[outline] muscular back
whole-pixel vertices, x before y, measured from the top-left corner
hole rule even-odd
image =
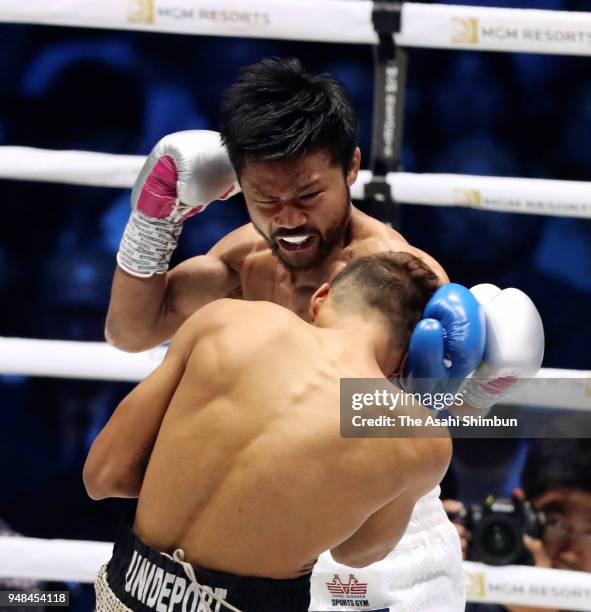
[[[348,538],[372,514],[402,493],[420,464],[417,440],[342,439],[339,430],[339,379],[344,376],[380,377],[377,366],[360,360],[345,361],[335,331],[312,327],[290,312],[272,304],[224,300],[201,311],[206,318],[214,313],[206,334],[200,336],[187,359],[185,371],[166,413],[146,472],[139,499],[135,529],[146,542],[165,552],[181,546],[192,564],[247,575],[290,577],[308,570],[319,553]],[[181,333],[191,333],[186,324]]]

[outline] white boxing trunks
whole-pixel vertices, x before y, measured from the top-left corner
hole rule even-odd
[[[408,527],[396,548],[383,560],[361,569],[348,567],[335,562],[328,552],[321,555],[312,575],[310,610],[316,612],[361,610],[387,612],[463,612],[465,605],[465,594],[460,541],[457,531],[448,518],[439,498],[441,488],[437,487],[416,503]]]

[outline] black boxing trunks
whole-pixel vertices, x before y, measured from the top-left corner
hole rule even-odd
[[[116,540],[111,560],[101,568],[95,584],[97,603],[96,612],[132,611],[136,612],[225,612],[229,610],[243,612],[307,612],[310,604],[310,574],[293,579],[277,579],[241,576],[194,567],[184,561],[184,553],[179,549],[172,556],[156,551],[140,540],[127,524],[122,524]]]

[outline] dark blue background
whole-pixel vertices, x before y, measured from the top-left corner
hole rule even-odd
[[[310,71],[329,71],[347,84],[361,117],[361,143],[364,159],[369,160],[373,74],[371,48],[364,46],[280,42],[2,24],[0,28],[0,144],[59,149],[82,149],[124,154],[146,154],[161,136],[180,129],[217,128],[222,91],[236,78],[239,67],[269,55],[299,56]],[[404,170],[577,180],[591,179],[591,58],[412,49],[410,53],[403,156]],[[1,336],[101,341],[117,246],[129,212],[129,191],[1,180],[0,254]],[[403,206],[401,230],[410,242],[437,257],[454,281],[470,285],[481,281],[521,288],[531,296],[541,311],[547,333],[546,367],[589,369],[591,286],[591,223],[585,220],[484,212],[468,209]],[[83,491],[80,473],[89,445],[129,386],[122,384],[0,376],[2,414],[0,424],[0,517],[27,536],[96,539],[112,539],[117,513],[130,502],[90,502]],[[502,477],[491,477],[490,487],[506,489],[514,482],[523,451],[512,441],[471,444],[467,440],[457,447],[457,478],[447,491],[480,496],[468,483],[486,481],[487,466],[505,466]],[[229,202],[216,204],[186,225],[174,262],[204,251],[230,230],[248,220],[239,197]],[[574,10],[591,10],[591,2],[539,0],[520,7]],[[519,7],[516,2],[498,1],[495,6]],[[473,474],[462,483],[466,470],[462,456]]]

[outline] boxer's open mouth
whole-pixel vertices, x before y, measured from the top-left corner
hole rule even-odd
[[[276,239],[278,244],[283,250],[290,252],[295,252],[307,250],[309,248],[316,242],[317,238],[314,234],[303,234],[301,235],[285,236]]]

